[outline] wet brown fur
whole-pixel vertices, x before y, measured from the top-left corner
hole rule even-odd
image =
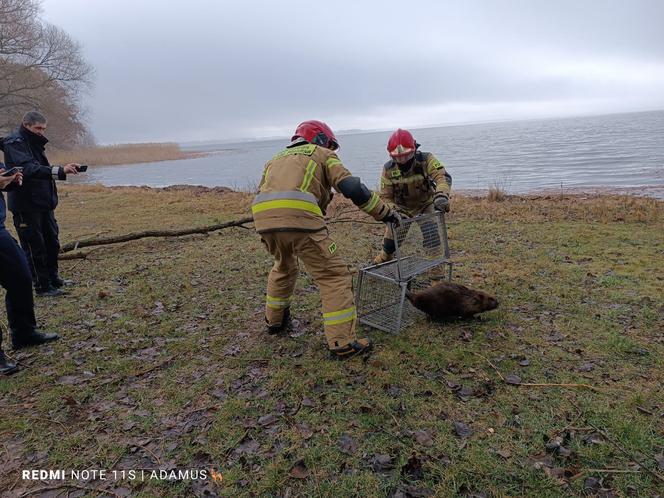
[[[471,289],[459,284],[448,282],[442,282],[420,291],[407,292],[407,297],[414,306],[428,315],[435,320],[441,320],[459,317],[468,318],[476,314],[497,308],[498,302],[495,298],[482,291]]]

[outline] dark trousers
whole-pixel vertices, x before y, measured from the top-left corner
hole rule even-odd
[[[5,300],[9,326],[13,335],[18,336],[32,332],[36,327],[31,276],[25,254],[3,226],[0,229],[0,284],[6,291]],[[2,339],[0,332],[0,344]]]
[[[37,291],[48,289],[51,285],[51,281],[58,276],[58,254],[60,250],[60,246],[58,238],[59,230],[53,211],[43,211],[39,212],[19,212],[13,213],[13,221],[22,247],[25,252]]]

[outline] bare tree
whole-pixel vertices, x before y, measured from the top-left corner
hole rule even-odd
[[[80,110],[80,95],[91,86],[92,68],[83,58],[80,45],[63,30],[40,20],[41,6],[39,0],[0,0],[0,130],[6,131],[16,124],[17,116],[30,109],[56,109],[59,101],[65,108],[60,110],[60,115],[69,114],[70,121],[83,125],[79,118]]]

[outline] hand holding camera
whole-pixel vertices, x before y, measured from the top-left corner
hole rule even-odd
[[[77,163],[70,163],[63,166],[63,170],[65,174],[72,174],[76,175],[79,171],[79,167],[81,167],[81,165]]]

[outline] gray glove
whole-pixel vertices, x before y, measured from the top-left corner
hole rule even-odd
[[[435,210],[441,212],[450,212],[450,204],[449,197],[444,194],[437,194],[434,198],[434,202],[433,202]]]
[[[389,213],[384,217],[382,221],[385,223],[391,223],[393,224],[395,228],[400,226],[402,220],[402,216],[396,210],[392,209],[391,209]]]

